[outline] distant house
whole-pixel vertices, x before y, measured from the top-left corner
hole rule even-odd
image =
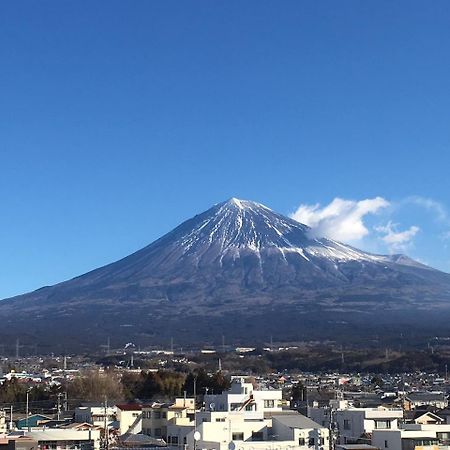
[[[16,427],[19,429],[34,428],[39,427],[43,425],[43,422],[47,422],[53,419],[49,417],[41,414],[33,414],[28,417],[28,421],[26,417],[18,419],[16,422]]]
[[[404,402],[404,409],[407,411],[413,410],[417,408],[430,407],[434,407],[440,409],[445,409],[448,405],[448,401],[444,393],[440,392],[412,392],[405,397]]]
[[[413,423],[425,425],[432,425],[436,424],[438,425],[446,423],[446,418],[441,416],[439,411],[434,412],[434,411],[415,409],[417,410],[405,411],[405,418],[409,423]]]

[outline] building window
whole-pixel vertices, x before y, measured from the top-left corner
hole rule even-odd
[[[308,446],[314,446],[315,444],[315,440],[312,436],[311,438],[309,438],[308,442]]]
[[[251,405],[247,405],[245,408],[246,411],[253,411],[253,405],[249,404]]]
[[[304,446],[305,444],[305,439],[304,437],[300,437],[299,440],[299,446]]]
[[[244,433],[240,432],[235,432],[233,433],[232,434],[232,440],[240,441],[244,440]]]
[[[165,412],[162,413],[162,418],[167,418],[167,413]]]
[[[225,418],[223,417],[219,418],[216,418],[216,422],[225,422]]]
[[[264,408],[274,408],[275,406],[275,401],[273,400],[264,400]]]
[[[348,419],[344,419],[344,421],[343,426],[344,430],[350,430],[350,421]]]
[[[155,419],[159,419],[161,418],[161,414],[158,410],[157,412],[154,412],[154,417]]]
[[[155,428],[155,437],[161,437],[161,428]]]
[[[391,427],[391,421],[389,420],[376,420],[375,423],[375,429],[390,429]]]
[[[170,442],[174,445],[178,445],[178,436],[172,436],[172,442]]]
[[[384,448],[388,448],[388,442],[386,439],[384,442]]]

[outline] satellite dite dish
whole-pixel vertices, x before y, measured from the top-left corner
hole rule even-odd
[[[195,431],[193,436],[195,441],[199,441],[201,439],[201,435],[199,431]]]
[[[228,446],[228,449],[231,450],[235,450],[236,446],[234,442],[232,441],[231,441]]]

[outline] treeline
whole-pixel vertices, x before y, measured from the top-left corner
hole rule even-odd
[[[218,393],[229,388],[231,381],[220,372],[210,375],[203,368],[186,374],[167,370],[162,370],[155,372],[143,371],[139,373],[126,372],[122,373],[114,370],[100,371],[88,371],[70,381],[67,381],[60,386],[49,386],[27,382],[13,378],[4,382],[0,387],[0,404],[25,404],[28,391],[30,405],[45,401],[56,402],[58,394],[67,394],[68,401],[70,406],[75,406],[84,401],[88,402],[103,402],[106,398],[109,403],[113,402],[138,400],[143,401],[159,400],[168,401],[177,396],[183,396],[185,391],[188,396],[193,396],[194,384],[198,396],[206,392],[213,393]]]
[[[143,372],[136,374],[127,372],[122,377],[121,382],[125,399],[130,400],[138,398],[143,400],[160,399],[170,399],[177,396],[183,396],[185,391],[188,396],[194,395],[194,384],[197,395],[203,394],[207,391],[210,392],[218,393],[229,388],[231,381],[220,372],[210,375],[203,368],[187,374],[171,371]]]
[[[0,405],[6,406],[11,404],[15,405],[19,404],[19,408],[25,410],[25,406],[27,399],[27,391],[28,393],[28,398],[29,404],[35,404],[38,402],[42,404],[47,401],[52,402],[57,396],[59,391],[56,387],[52,387],[35,384],[31,384],[21,381],[14,377],[9,380],[5,380],[0,386]]]

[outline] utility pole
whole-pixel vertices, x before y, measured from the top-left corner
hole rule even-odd
[[[62,393],[58,393],[57,396],[57,418],[58,422],[60,420],[61,406],[60,400]]]
[[[28,388],[26,392],[26,425],[27,431],[30,431],[29,424],[29,394],[31,390],[31,388]]]
[[[198,437],[197,427],[196,414],[196,386],[197,378],[195,375],[194,380],[193,390],[194,396],[194,433],[193,438],[194,436],[194,450],[196,450]]]
[[[107,398],[105,394],[104,411],[104,450],[108,450],[109,444],[108,440],[109,438],[108,434],[107,419]]]

